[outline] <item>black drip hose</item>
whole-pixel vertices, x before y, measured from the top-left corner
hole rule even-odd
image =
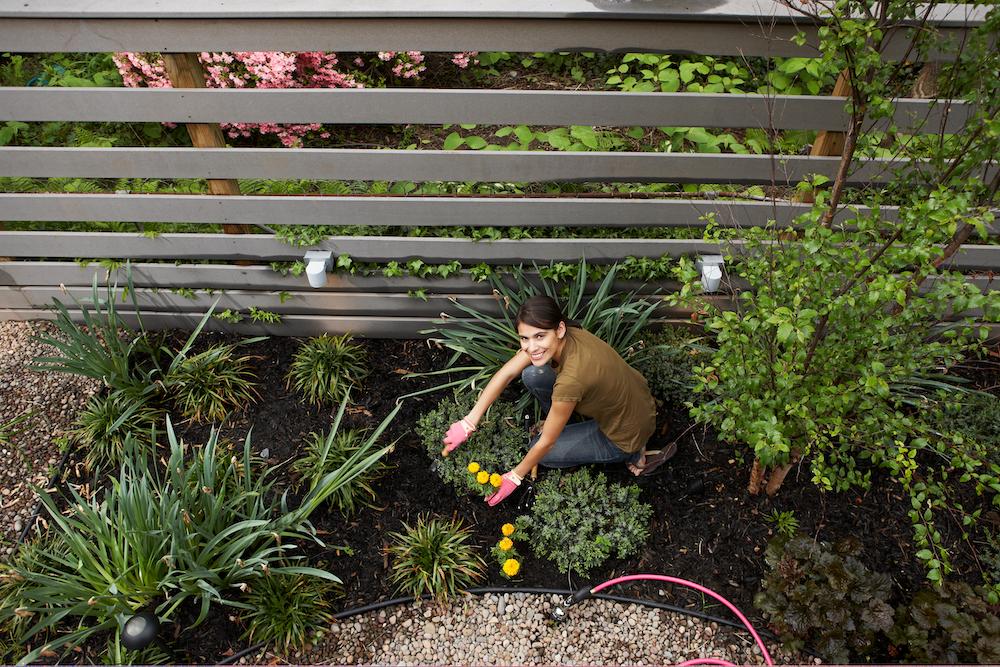
[[[598,593],[593,598],[654,608],[694,617],[699,619],[742,630],[747,629],[741,623],[702,612],[683,608],[652,600]],[[467,593],[478,595],[514,593],[541,595],[558,595],[564,597],[572,595],[577,592],[565,589],[520,587],[509,588],[503,587],[478,587],[466,589]],[[340,620],[402,604],[415,602],[414,597],[399,597],[380,601],[334,613],[334,620]],[[267,642],[260,642],[216,663],[221,665],[234,663],[241,658],[258,651],[266,646]],[[758,634],[772,641],[781,642],[780,638],[766,630],[758,630]],[[820,657],[808,648],[803,648],[804,652],[808,653],[814,657]],[[423,595],[420,599],[429,600],[433,596]]]

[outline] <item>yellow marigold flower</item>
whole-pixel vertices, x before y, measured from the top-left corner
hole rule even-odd
[[[506,536],[499,541],[498,546],[502,551],[508,551],[513,547],[513,543],[511,539]]]
[[[485,484],[489,481],[490,477],[489,473],[485,471],[479,471],[476,477],[477,482],[480,484]]]
[[[468,471],[473,474],[479,473],[480,469],[480,465],[476,462],[470,462],[467,467]]]
[[[520,563],[515,559],[507,559],[504,563],[502,567],[503,571],[507,576],[512,577],[516,575],[519,571],[520,567]]]
[[[493,474],[489,476],[489,481],[491,485],[497,488],[501,486],[503,480],[501,475],[497,473],[493,473]]]
[[[506,523],[501,527],[501,531],[504,536],[508,536],[512,535],[515,531],[515,526],[510,523]]]

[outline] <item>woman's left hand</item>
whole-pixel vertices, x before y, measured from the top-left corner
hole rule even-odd
[[[496,492],[486,498],[488,505],[492,507],[504,500],[520,486],[522,480],[521,476],[512,470],[502,476],[502,483]]]

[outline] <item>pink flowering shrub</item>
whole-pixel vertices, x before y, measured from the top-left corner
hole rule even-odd
[[[206,72],[206,85],[211,88],[361,88],[417,80],[427,69],[424,54],[418,51],[392,52],[378,52],[374,57],[357,54],[344,63],[333,52],[261,52],[201,53],[199,58]],[[114,60],[126,86],[163,88],[171,85],[159,53],[114,53]],[[254,131],[262,135],[275,135],[284,146],[301,146],[304,137],[312,133],[320,138],[327,138],[331,135],[319,124],[225,123],[221,126],[230,138],[250,137]],[[466,69],[474,60],[476,52],[455,53],[450,61],[460,69]]]

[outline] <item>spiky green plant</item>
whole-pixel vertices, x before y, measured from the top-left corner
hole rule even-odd
[[[318,479],[295,509],[288,508],[285,497],[274,497],[268,472],[257,474],[248,435],[241,454],[220,449],[215,431],[201,449],[177,443],[168,419],[167,426],[170,455],[163,477],[152,471],[146,451],[128,437],[120,474],[102,494],[84,498],[70,487],[69,514],[44,490],[35,488],[52,525],[51,545],[39,549],[30,566],[15,564],[6,573],[22,582],[0,612],[0,628],[17,618],[30,618],[31,626],[16,628],[19,645],[36,647],[20,660],[27,664],[54,645],[77,646],[96,633],[117,628],[122,617],[142,608],[152,608],[161,619],[170,619],[185,602],[194,601],[199,609],[193,627],[205,620],[213,603],[248,609],[237,592],[267,573],[298,574],[339,582],[338,578],[326,571],[297,564],[295,540],[308,539],[321,543],[308,517],[343,485],[352,483],[389,450],[358,449],[342,466]],[[378,427],[383,430],[398,412],[398,406]]]
[[[309,642],[310,634],[329,625],[333,620],[332,608],[329,599],[337,590],[336,583],[298,574],[272,575],[257,578],[246,597],[250,608],[240,615],[247,628],[243,638],[254,643],[263,641],[273,644],[286,653],[294,649],[301,649]]]
[[[418,598],[427,593],[440,603],[482,578],[486,565],[469,542],[470,534],[458,519],[450,521],[421,515],[413,526],[404,523],[402,532],[388,533],[392,543],[387,550],[392,560],[390,580],[404,593]]]
[[[84,328],[74,322],[66,306],[57,299],[53,299],[56,312],[55,325],[62,336],[38,335],[33,339],[53,347],[61,354],[57,356],[36,358],[31,370],[71,373],[99,380],[112,390],[127,391],[138,396],[145,396],[155,389],[154,381],[158,370],[155,363],[142,363],[156,358],[157,351],[143,332],[132,329],[120,316],[116,306],[117,284],[108,284],[103,298],[98,287],[98,279],[96,273],[93,279],[90,304],[75,302],[83,318]],[[134,295],[129,271],[128,276],[128,293]]]
[[[367,364],[367,356],[363,347],[353,343],[351,333],[340,336],[324,336],[312,338],[302,344],[293,359],[287,378],[288,385],[304,395],[308,403],[329,404],[343,401],[350,389],[366,377],[370,370]]]
[[[100,468],[107,464],[117,466],[121,462],[127,437],[131,436],[139,443],[146,445],[151,443],[151,432],[162,414],[142,400],[123,390],[117,390],[105,395],[92,396],[84,410],[77,417],[72,435],[75,441],[84,447],[86,464],[90,468]]]
[[[299,477],[299,482],[311,485],[331,471],[337,469],[360,449],[366,449],[372,447],[373,439],[368,434],[354,430],[339,431],[339,419],[326,435],[311,433],[307,441],[303,455],[292,464],[292,469]],[[328,502],[346,516],[353,514],[360,507],[373,507],[376,496],[372,483],[392,467],[380,460],[350,484],[345,484],[329,497]]]
[[[171,398],[176,409],[185,417],[197,422],[207,421],[214,422],[222,421],[232,412],[248,405],[259,397],[254,383],[255,377],[248,363],[254,358],[249,355],[238,356],[234,353],[236,344],[213,346],[195,355],[182,357],[171,367],[164,380],[167,395]]]

